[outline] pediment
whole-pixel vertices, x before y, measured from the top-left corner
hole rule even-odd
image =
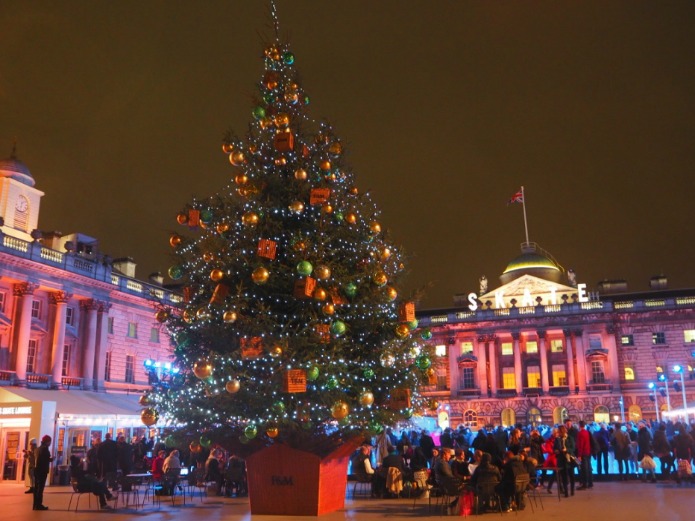
[[[528,274],[522,276],[506,284],[494,289],[479,297],[480,302],[491,302],[494,307],[511,307],[511,300],[514,298],[516,307],[535,306],[537,297],[541,297],[542,305],[561,304],[563,295],[567,295],[568,298],[577,293],[577,288],[539,278]],[[498,305],[500,301],[504,301],[504,306]]]

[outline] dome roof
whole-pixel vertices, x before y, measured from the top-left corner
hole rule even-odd
[[[542,249],[535,243],[527,243],[522,244],[522,253],[510,262],[500,277],[501,283],[506,284],[526,274],[532,275],[542,279],[555,282],[559,282],[564,270],[551,254]]]
[[[16,157],[16,150],[14,147],[11,156],[7,159],[0,160],[0,177],[8,177],[14,179],[23,184],[34,187],[35,183],[30,171],[26,165]]]
[[[524,252],[509,263],[503,273],[507,273],[518,270],[524,270],[536,268],[547,268],[559,271],[561,271],[557,264],[549,258],[537,252]]]

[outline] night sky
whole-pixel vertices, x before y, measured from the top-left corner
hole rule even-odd
[[[341,138],[361,190],[370,190],[394,239],[410,253],[408,289],[432,283],[419,307],[450,307],[453,294],[478,290],[478,278],[485,273],[492,287],[525,238],[522,207],[505,203],[524,184],[531,241],[537,242],[591,287],[602,279],[627,279],[630,290],[647,289],[650,276],[665,273],[672,287],[695,287],[694,191],[695,139],[695,2],[683,1],[529,1],[353,0],[303,1],[277,0],[282,35],[292,44],[303,87],[311,97],[311,117],[330,121]],[[19,158],[27,164],[43,192],[40,229],[79,232],[98,238],[102,250],[114,257],[131,256],[138,264],[138,278],[170,267],[168,235],[177,228],[175,214],[194,196],[207,196],[225,187],[235,172],[219,148],[226,129],[244,135],[251,117],[252,97],[263,70],[261,51],[272,34],[266,1],[256,0],[182,2],[144,0],[1,0],[0,13],[0,156],[8,157],[16,138]]]

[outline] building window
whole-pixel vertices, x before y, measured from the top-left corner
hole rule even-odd
[[[503,385],[503,389],[516,389],[515,368],[513,367],[502,367],[502,375],[503,379],[502,381]]]
[[[468,427],[477,427],[477,414],[478,413],[473,410],[469,409],[464,412],[463,417],[464,425]]]
[[[156,343],[159,343],[159,328],[153,327],[152,329],[151,327],[150,342]]]
[[[476,389],[475,382],[475,372],[473,367],[463,367],[461,374],[461,384],[463,389]]]
[[[551,339],[550,342],[551,348],[551,352],[555,353],[559,353],[564,351],[564,344],[562,339]]]
[[[652,344],[655,345],[665,344],[666,343],[665,336],[665,332],[654,332],[652,335]]]
[[[31,317],[37,319],[41,318],[41,301],[39,300],[33,300],[32,302]]]
[[[447,368],[443,366],[439,366],[437,370],[437,390],[447,390]]]
[[[684,330],[684,342],[688,343],[691,342],[695,342],[695,329],[691,329],[689,330]],[[0,312],[2,309],[2,294],[0,294]]]
[[[105,370],[104,375],[105,381],[111,381],[111,377],[112,357],[112,352],[107,352],[105,358]]]
[[[597,423],[606,423],[606,424],[610,423],[610,417],[609,410],[606,406],[600,405],[595,407],[594,412],[594,421]]]
[[[527,369],[527,379],[529,388],[541,388],[541,375],[539,366],[529,366]]]
[[[511,342],[502,342],[501,345],[501,353],[503,356],[508,355],[513,355],[513,343]]]
[[[562,364],[557,364],[552,366],[552,372],[553,386],[557,387],[558,386],[567,386],[566,367]]]
[[[134,378],[135,356],[133,355],[126,355],[125,372],[125,383],[134,383]]]
[[[601,384],[605,383],[605,377],[603,365],[603,362],[599,360],[594,360],[591,362],[592,378],[592,384]]]
[[[435,355],[441,357],[446,356],[447,352],[447,350],[446,345],[442,344],[435,346]]]
[[[514,409],[510,408],[504,408],[501,412],[501,418],[500,416],[502,426],[506,428],[507,427],[511,427],[515,425],[516,421],[516,415]]]
[[[536,407],[530,407],[527,413],[527,423],[534,428],[541,424],[542,420],[542,415],[541,410]]]
[[[460,354],[464,355],[467,354],[473,353],[473,343],[469,341],[463,341],[465,342],[461,342],[460,349]]]
[[[128,338],[138,338],[137,335],[137,325],[139,325],[135,322],[129,322],[128,327],[128,335],[127,333]]]
[[[30,339],[28,343],[27,362],[26,369],[28,373],[36,373],[36,359],[38,343],[36,339]]]
[[[629,334],[630,335],[622,335],[621,338],[621,345],[624,346],[634,346],[634,339],[633,335]]]
[[[529,354],[537,354],[538,352],[538,345],[537,341],[533,340],[535,341],[527,341],[526,344],[526,353]]]
[[[628,411],[629,420],[634,422],[638,422],[642,420],[642,413],[641,408],[638,404],[633,404],[629,406]]]
[[[65,321],[67,325],[74,326],[75,316],[75,308],[73,307],[67,307],[66,310],[66,319]]]
[[[4,292],[0,292],[0,312],[4,312],[5,308],[5,297],[6,293]]]
[[[114,317],[108,317],[107,322],[108,334],[113,334],[114,332]]]
[[[601,335],[595,334],[594,335],[590,335],[589,340],[589,349],[592,350],[599,350],[603,348],[602,344]]]
[[[64,347],[62,364],[61,375],[64,376],[69,376],[69,369],[71,350],[71,346],[66,344]]]
[[[635,380],[635,376],[633,368],[626,367],[624,370],[624,378],[626,381],[630,381]]]
[[[569,413],[567,408],[563,406],[559,406],[554,408],[553,413],[553,424],[562,424],[569,417]]]

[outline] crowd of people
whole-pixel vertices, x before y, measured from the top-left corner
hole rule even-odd
[[[695,452],[695,430],[687,423],[645,421],[610,424],[580,421],[576,424],[569,419],[554,427],[545,426],[485,427],[475,432],[464,426],[431,433],[425,430],[403,430],[398,435],[391,429],[385,429],[381,434],[365,442],[352,459],[352,472],[357,480],[371,483],[371,494],[377,497],[397,497],[402,488],[413,488],[426,495],[433,486],[450,496],[463,496],[466,490],[475,490],[481,482],[495,482],[502,509],[524,508],[523,495],[516,494],[514,484],[526,475],[531,486],[542,486],[551,494],[556,483],[560,493],[567,497],[574,495],[576,490],[591,489],[596,481],[613,477],[619,480],[638,478],[645,482],[656,482],[657,479],[692,480],[692,463]],[[399,485],[394,476],[399,476],[404,485]],[[457,508],[458,497],[450,507]],[[657,459],[661,469],[657,475]]]

